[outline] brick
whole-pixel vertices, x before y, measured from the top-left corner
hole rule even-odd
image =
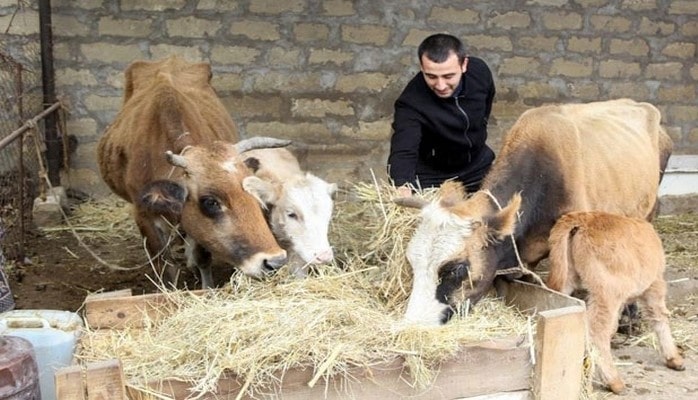
[[[372,92],[383,91],[391,85],[395,79],[395,77],[380,73],[373,73],[367,72],[365,73],[361,73],[341,75],[337,80],[335,87],[338,91],[346,93],[367,91]]]
[[[260,21],[242,20],[240,21],[235,21],[231,24],[230,33],[234,35],[240,35],[255,40],[275,41],[280,39],[279,27],[276,23],[265,21]]]
[[[587,10],[585,9],[596,7],[602,7],[611,4],[611,0],[575,0],[575,3],[581,7],[581,8]]]
[[[148,36],[151,32],[153,23],[151,19],[140,20],[110,17],[101,17],[98,23],[98,33],[100,36],[107,35],[118,36],[139,37]]]
[[[113,110],[117,110],[121,106],[122,98],[120,97],[113,97],[90,94],[85,97],[84,102],[88,110],[93,111]]]
[[[593,29],[599,31],[617,33],[624,33],[629,32],[632,25],[632,21],[628,18],[603,15],[594,15],[590,17],[590,23]]]
[[[133,60],[146,58],[142,50],[137,44],[121,45],[100,42],[92,44],[84,44],[80,45],[80,51],[88,61],[94,61],[102,63],[108,63],[112,62],[119,63],[128,63]]]
[[[238,46],[231,46],[220,44],[214,47],[211,51],[211,61],[216,64],[237,64],[246,65],[254,62],[261,53],[261,51],[255,48]]]
[[[262,14],[272,14],[274,15],[288,12],[297,13],[301,13],[305,8],[305,0],[287,0],[283,1],[275,0],[251,0],[249,6],[250,12]]]
[[[214,36],[221,27],[220,21],[216,20],[212,20],[193,17],[185,17],[183,18],[166,19],[165,23],[167,34],[171,37],[192,37],[201,38]]]
[[[197,10],[212,10],[220,12],[220,11],[235,12],[239,12],[241,8],[239,1],[221,0],[200,0],[197,5]]]
[[[432,34],[437,32],[432,31],[417,29],[409,29],[408,33],[402,43],[403,46],[411,46],[415,48],[415,60],[416,58],[416,50],[419,45],[424,39]]]
[[[698,64],[694,64],[689,71],[690,74],[693,80],[698,80]]]
[[[673,121],[673,123],[694,123],[698,118],[698,106],[694,105],[690,106],[680,105],[668,105],[666,115],[670,121]]]
[[[296,40],[300,42],[321,41],[328,41],[330,31],[328,26],[326,24],[316,23],[296,23],[293,28],[293,33]]]
[[[621,0],[620,8],[624,10],[643,11],[647,11],[656,10],[657,6],[657,0]]]
[[[325,117],[329,115],[348,116],[354,115],[354,111],[351,106],[351,102],[344,100],[332,101],[334,100],[316,99],[305,99],[301,98],[292,100],[291,112],[294,117],[307,117],[318,118]]]
[[[291,49],[291,50],[279,47],[275,47],[268,51],[267,61],[273,65],[284,65],[295,66],[300,65],[301,61],[301,51],[298,49]]]
[[[297,141],[303,143],[324,143],[333,142],[334,138],[328,128],[323,123],[286,123],[275,121],[271,122],[249,122],[246,126],[246,131],[249,136],[269,136]]]
[[[554,85],[549,82],[530,82],[518,86],[516,90],[520,98],[525,100],[528,99],[556,99],[559,95],[559,90]]]
[[[64,68],[62,69],[56,69],[55,73],[56,77],[56,85],[78,85],[93,86],[99,84],[90,70],[77,70],[70,68]]]
[[[359,127],[343,126],[340,132],[340,135],[347,137],[358,139],[373,140],[389,140],[392,132],[391,125],[393,119],[384,119],[382,120],[369,122],[363,121],[359,121]]]
[[[696,44],[691,42],[671,42],[662,50],[662,54],[667,56],[672,57],[689,60],[694,58],[696,53]]]
[[[51,0],[51,5],[53,10],[66,7],[78,7],[85,10],[91,10],[101,8],[103,7],[103,0],[80,0],[78,3],[74,0]],[[17,4],[17,0],[3,0],[12,3]]]
[[[524,12],[507,12],[500,14],[496,14],[487,19],[487,23],[489,26],[507,29],[516,28],[527,28],[531,26],[532,19],[528,13]]]
[[[625,62],[617,60],[607,60],[599,62],[599,75],[604,78],[629,78],[641,76],[641,68],[639,63],[635,62]]]
[[[89,118],[69,118],[66,122],[66,126],[67,130],[70,134],[74,135],[79,138],[82,137],[93,137],[99,133],[97,122],[93,119]]]
[[[182,9],[186,4],[187,0],[121,0],[120,5],[121,10],[126,11],[132,11],[136,10],[141,11],[154,11],[177,10]]]
[[[591,75],[593,67],[591,60],[575,61],[564,59],[558,59],[553,59],[550,71],[551,75],[559,75],[571,77],[586,77]]]
[[[694,0],[673,0],[668,3],[668,14],[687,15],[698,15],[698,3]]]
[[[587,100],[585,101],[599,100],[601,90],[598,84],[592,82],[588,83],[582,82],[571,82],[567,84],[567,88],[569,92],[569,96],[576,99]]]
[[[90,28],[89,24],[82,23],[77,17],[62,15],[58,15],[52,15],[52,33],[56,36],[74,37],[85,36],[90,36]]]
[[[681,72],[683,68],[683,64],[676,62],[668,62],[666,63],[652,63],[647,65],[645,72],[645,77],[650,79],[667,80],[676,80],[681,78]]]
[[[480,22],[479,12],[469,9],[460,9],[449,7],[433,7],[427,20],[428,22],[433,23],[437,22],[444,23],[456,23],[460,25],[477,24]]]
[[[11,35],[27,35],[38,34],[40,29],[39,26],[39,19],[38,12],[25,8],[24,10],[13,16],[12,14],[0,16],[0,27],[2,27],[3,36],[6,32]]]
[[[657,91],[657,97],[660,102],[675,103],[695,102],[696,98],[696,85],[686,85],[682,84],[674,85],[670,85],[663,83]]]
[[[257,95],[240,95],[239,93],[228,96],[222,96],[221,100],[227,110],[233,110],[234,114],[241,117],[241,120],[246,120],[252,117],[263,117],[280,119],[282,115],[282,110],[284,107],[284,102],[277,96],[271,98]]]
[[[527,49],[528,51],[541,52],[554,52],[556,47],[559,40],[558,37],[532,36],[523,36],[516,39],[517,46],[514,46],[519,49]]]
[[[630,40],[616,39],[611,39],[610,44],[610,54],[626,54],[636,56],[649,57],[649,46],[646,41],[640,38],[635,38]]]
[[[231,73],[222,73],[214,72],[211,82],[211,84],[217,92],[232,91],[239,91],[243,88],[244,80],[239,74]]]
[[[163,59],[173,54],[177,54],[189,61],[198,61],[202,60],[202,52],[197,46],[181,46],[165,44],[160,44],[158,45],[151,45],[150,50],[153,59]]]
[[[353,15],[357,12],[354,7],[354,2],[349,0],[325,0],[321,2],[324,15],[331,16],[349,16]]]
[[[570,37],[568,41],[567,49],[572,52],[587,54],[592,53],[597,54],[601,53],[602,49],[602,43],[600,37],[593,38],[581,37]]]
[[[582,29],[583,17],[579,14],[567,12],[547,12],[542,15],[542,21],[545,28],[552,30],[564,30],[562,31],[578,30]]]
[[[560,7],[565,5],[569,2],[566,0],[531,0],[526,3],[530,3],[531,5],[535,5],[553,7]]]
[[[688,21],[685,23],[681,25],[680,30],[681,35],[690,37],[694,37],[698,36],[698,20],[694,20],[696,21]]]
[[[470,35],[469,35],[463,40],[467,47],[472,47],[480,50],[503,51],[513,51],[513,46],[509,37],[507,36]]]
[[[650,92],[647,86],[642,83],[633,83],[615,82],[608,87],[608,98],[618,98],[625,97],[632,98],[638,101],[645,101],[650,100]]]
[[[540,75],[540,62],[537,58],[523,57],[515,57],[517,56],[503,59],[499,67],[498,74],[496,75],[515,75],[538,76]]]
[[[651,20],[646,17],[642,17],[639,27],[638,33],[642,35],[666,36],[670,35],[676,31],[676,25],[670,22],[656,21]]]
[[[376,25],[364,25],[360,26],[354,25],[343,25],[341,28],[341,36],[343,41],[352,43],[365,44],[371,44],[381,46],[386,45],[388,41],[390,33],[390,29],[388,28]]]
[[[262,74],[254,76],[253,90],[264,93],[277,93],[281,92],[286,93],[317,92],[326,89],[327,84],[325,84],[323,75],[319,73],[311,73],[297,72],[293,73],[285,72],[269,72]]]
[[[354,53],[341,50],[325,49],[310,49],[310,54],[308,59],[308,63],[313,64],[319,64],[330,63],[340,65],[350,62],[354,59],[355,54]]]

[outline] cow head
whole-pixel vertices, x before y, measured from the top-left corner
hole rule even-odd
[[[314,264],[331,262],[333,258],[333,251],[328,240],[328,231],[333,209],[333,203],[332,196],[337,188],[336,184],[331,184],[310,173],[305,174],[281,183],[272,182],[253,176],[245,178],[243,186],[248,192],[253,193],[270,206],[269,223],[277,239],[284,247],[292,249],[306,263]]]
[[[484,280],[490,279],[489,284],[494,274],[495,265],[490,265],[488,246],[494,241],[502,240],[513,232],[516,216],[521,200],[520,195],[515,195],[504,209],[500,210],[492,208],[484,192],[476,193],[473,197],[466,199],[461,183],[447,182],[442,185],[434,202],[425,202],[410,198],[406,200],[397,200],[398,204],[421,208],[421,219],[407,248],[406,255],[413,271],[413,285],[403,322],[430,325],[438,325],[447,322],[465,298],[477,301],[482,296],[475,287]]]
[[[286,261],[286,252],[280,248],[269,229],[257,199],[243,189],[242,182],[250,173],[239,157],[240,152],[258,146],[272,146],[287,145],[288,141],[261,140],[257,138],[241,142],[236,145],[218,141],[209,146],[193,146],[187,148],[177,155],[168,152],[168,159],[173,166],[178,167],[173,175],[176,179],[152,181],[141,193],[140,204],[144,209],[178,223],[188,236],[218,259],[236,266],[244,273],[253,276],[260,276],[264,273],[281,267]]]

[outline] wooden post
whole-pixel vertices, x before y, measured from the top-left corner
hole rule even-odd
[[[586,337],[585,308],[581,306],[571,306],[564,308],[540,312],[537,324],[537,329],[535,341],[536,357],[534,371],[534,380],[533,391],[537,400],[579,399],[582,387]]]

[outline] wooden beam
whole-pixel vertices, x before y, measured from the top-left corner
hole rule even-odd
[[[532,314],[539,312],[573,306],[578,306],[585,307],[585,303],[581,300],[543,287],[538,285],[516,280],[515,280],[504,285],[504,296],[506,304],[516,306],[518,310]]]
[[[540,312],[538,317],[535,342],[536,356],[533,391],[537,400],[578,399],[582,388],[586,338],[586,325],[585,308],[580,306],[571,306],[564,308]]]
[[[56,400],[86,400],[86,393],[84,384],[82,368],[78,365],[72,365],[74,366],[65,367],[56,371],[55,376],[55,380]]]

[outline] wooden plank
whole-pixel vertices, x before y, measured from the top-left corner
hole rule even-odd
[[[582,389],[586,336],[586,327],[585,308],[580,306],[572,306],[559,309],[540,312],[538,320],[535,343],[536,357],[535,372],[533,390],[538,400],[578,399]]]
[[[115,359],[97,362],[88,365],[86,370],[87,400],[126,400],[125,379],[120,361]]]
[[[119,290],[105,292],[93,293],[86,296],[86,301],[88,302],[93,300],[100,299],[120,297],[127,297],[132,296],[132,289],[121,289]]]
[[[71,366],[62,368],[56,371],[55,376],[55,380],[56,400],[85,400],[85,391],[82,368],[78,365]]]
[[[573,306],[578,306],[585,307],[585,303],[581,300],[543,287],[539,285],[515,280],[504,285],[504,296],[506,304],[516,306],[520,311],[532,314],[539,312]]]
[[[144,318],[150,321],[155,321],[168,314],[167,306],[171,304],[170,293],[156,293],[134,296],[114,296],[106,295],[96,296],[92,295],[87,297],[85,303],[85,316],[88,326],[93,329],[121,329],[126,327],[139,328],[144,327]],[[208,291],[202,290],[187,292],[196,295],[200,295]]]
[[[460,400],[533,400],[530,391],[526,390],[527,391],[504,392],[472,397],[457,399]]]
[[[424,390],[415,389],[410,385],[411,380],[403,359],[397,359],[393,362],[380,364],[364,370],[357,369],[351,372],[352,379],[338,377],[327,380],[321,379],[312,387],[307,384],[314,378],[312,368],[288,370],[283,376],[281,387],[273,394],[274,398],[289,400],[359,398],[369,400],[382,400],[388,398],[408,398],[416,400],[439,399],[450,399],[510,391],[525,390],[531,387],[532,366],[530,360],[530,349],[528,345],[520,345],[524,341],[521,337],[503,340],[489,341],[467,346],[454,358],[443,363],[432,386]],[[189,383],[172,380],[151,383],[150,388],[176,399],[184,399],[191,395]],[[202,398],[231,398],[238,395],[245,382],[233,376],[225,376],[219,382],[216,395],[206,395]],[[242,395],[241,399],[252,399]]]

